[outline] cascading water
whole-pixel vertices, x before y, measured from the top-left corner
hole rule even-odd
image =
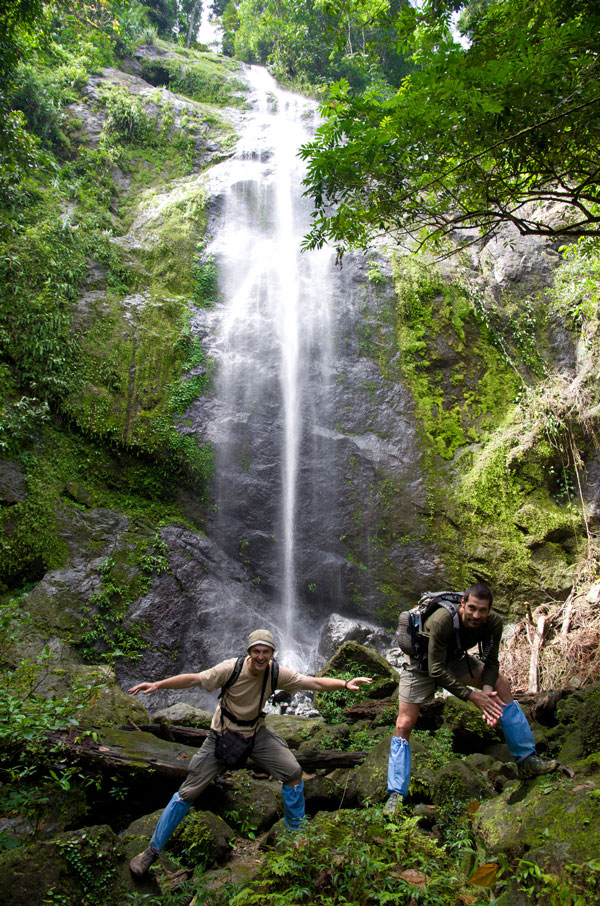
[[[306,578],[298,575],[298,553],[304,531],[314,532],[314,517],[307,510],[335,507],[335,481],[329,481],[327,493],[316,475],[326,468],[320,457],[317,426],[330,406],[331,344],[329,288],[334,270],[331,250],[301,255],[299,245],[310,223],[310,208],[302,196],[303,166],[296,155],[300,145],[309,139],[315,124],[316,108],[312,101],[280,90],[267,71],[252,66],[248,72],[254,111],[246,120],[235,158],[212,170],[210,190],[223,200],[215,218],[214,239],[208,250],[217,264],[222,305],[218,311],[217,342],[211,351],[216,361],[217,410],[209,433],[216,451],[216,512],[213,537],[228,554],[241,557],[256,573],[254,582],[274,600],[267,617],[279,633],[281,658],[287,663],[306,668],[314,638],[312,615],[298,610]],[[306,517],[300,519],[299,496]]]

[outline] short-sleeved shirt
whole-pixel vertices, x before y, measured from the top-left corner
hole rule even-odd
[[[257,714],[271,694],[271,681],[268,677],[264,695],[261,700],[264,673],[254,676],[249,669],[249,659],[246,658],[239,676],[235,683],[227,689],[223,698],[226,709],[241,720],[253,720]],[[211,692],[223,687],[233,672],[237,658],[230,658],[198,674],[202,687]],[[220,701],[212,718],[211,728],[219,733],[229,730],[234,730],[244,736],[251,736],[265,723],[261,717],[255,725],[249,727],[241,726],[229,720],[222,714]],[[278,690],[294,693],[305,687],[308,677],[280,664],[277,685]]]

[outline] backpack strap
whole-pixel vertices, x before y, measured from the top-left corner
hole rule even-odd
[[[259,701],[258,713],[255,718],[248,720],[243,720],[236,717],[232,712],[227,709],[221,700],[221,720],[224,716],[230,721],[240,726],[246,726],[251,727],[255,725],[263,714],[263,701],[269,675],[271,678],[271,691],[268,697],[276,690],[279,673],[279,664],[273,659],[266,669],[263,676],[263,681]],[[226,692],[238,679],[244,663],[246,659],[246,655],[240,655],[237,660],[231,675],[221,689],[219,696],[220,701]]]
[[[458,650],[462,650],[462,642],[460,634],[460,624],[458,611],[456,605],[453,601],[449,600],[450,594],[454,597],[455,595],[460,599],[461,597],[459,593],[439,593],[441,594],[431,596],[432,601],[439,607],[443,607],[452,618],[452,622],[456,646]],[[424,630],[424,614],[419,611],[417,631],[422,635]],[[431,614],[431,612],[425,616],[426,620]]]
[[[222,687],[218,697],[220,701],[224,694],[238,679],[242,669],[242,668],[247,655],[240,655],[237,659],[231,674]]]
[[[458,611],[454,603],[446,600],[440,600],[438,604],[448,612],[452,619],[453,629],[455,638],[455,642],[458,650],[463,650],[462,642],[460,634],[460,623]]]

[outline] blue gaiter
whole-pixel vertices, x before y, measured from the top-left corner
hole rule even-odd
[[[158,822],[151,840],[150,845],[161,851],[176,828],[187,814],[191,806],[191,804],[181,798],[178,793],[175,793],[163,812]]]
[[[301,780],[297,785],[291,786],[283,784],[282,789],[284,808],[284,822],[285,826],[288,830],[295,831],[299,830],[305,816],[304,783]]]
[[[535,752],[535,741],[527,719],[518,702],[512,701],[505,706],[500,723],[505,736],[508,747],[516,762],[520,762]]]
[[[387,783],[388,793],[397,793],[404,797],[408,794],[411,772],[411,751],[409,742],[404,738],[393,736],[391,741],[388,768],[388,776]]]

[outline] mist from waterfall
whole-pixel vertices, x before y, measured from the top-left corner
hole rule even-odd
[[[218,310],[217,342],[212,352],[216,361],[216,412],[211,431],[216,458],[214,534],[222,548],[257,571],[254,581],[274,602],[263,622],[273,626],[279,637],[280,656],[286,663],[304,669],[310,664],[315,635],[313,618],[300,606],[306,580],[298,572],[298,543],[304,529],[299,523],[299,494],[305,510],[334,505],[322,499],[314,502],[309,498],[319,484],[314,474],[326,468],[319,453],[318,427],[327,410],[332,370],[330,289],[334,265],[330,249],[301,255],[300,246],[310,222],[310,207],[302,195],[304,166],[297,156],[298,147],[312,136],[317,120],[316,104],[306,98],[281,90],[265,69],[250,67],[248,72],[253,110],[245,119],[235,158],[217,167],[210,180],[221,180],[220,200],[210,249],[218,268],[221,303]],[[309,517],[311,534],[315,522]]]

